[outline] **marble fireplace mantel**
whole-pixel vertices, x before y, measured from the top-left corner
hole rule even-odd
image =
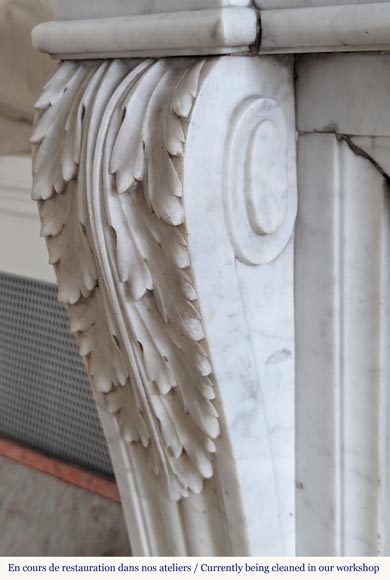
[[[71,323],[85,361],[112,456],[134,555],[188,556],[293,555],[390,555],[390,461],[389,298],[390,54],[390,18],[390,2],[303,0],[57,0],[57,22],[43,23],[33,31],[33,46],[61,60],[35,106],[33,199],[39,203],[42,227],[59,285],[59,300],[68,305]]]
[[[109,3],[97,2],[92,9],[89,1],[74,2],[57,0],[59,21],[40,25],[33,32],[33,43],[36,49],[64,58],[74,58],[78,59],[107,57],[172,56],[236,53],[284,54],[289,53],[341,51],[369,51],[388,50],[390,46],[390,4],[386,2],[358,2],[354,1],[328,2],[259,2],[257,7],[247,0],[191,0],[184,2],[164,0],[152,2],[125,2],[118,0]]]

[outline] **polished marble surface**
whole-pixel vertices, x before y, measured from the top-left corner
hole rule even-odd
[[[70,19],[93,18],[123,16],[181,11],[222,8],[227,7],[244,7],[250,5],[250,0],[112,0],[108,2],[105,0],[55,0],[55,8],[58,19]]]

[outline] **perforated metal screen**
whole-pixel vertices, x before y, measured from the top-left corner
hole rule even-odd
[[[112,478],[113,472],[106,444],[86,373],[75,342],[70,332],[66,309],[56,301],[57,287],[53,285],[0,272],[0,436],[40,451],[50,456]]]

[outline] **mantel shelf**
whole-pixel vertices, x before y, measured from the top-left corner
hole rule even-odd
[[[122,4],[119,0],[108,8],[99,2],[92,9],[86,1],[77,6],[70,1],[68,11],[61,1],[58,7],[60,20],[39,25],[33,32],[33,44],[36,49],[62,59],[109,58],[180,56],[239,53],[244,54],[256,53],[267,54],[326,52],[376,51],[390,49],[390,4],[383,2],[285,8],[259,10],[248,6],[246,0],[203,0],[195,5],[194,0],[188,0],[179,7],[174,0],[161,0],[157,8],[153,2],[142,5],[137,0],[121,8]]]

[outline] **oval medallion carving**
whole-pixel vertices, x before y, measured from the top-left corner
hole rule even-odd
[[[227,165],[225,172],[226,179],[225,188],[225,215],[231,240],[239,260],[250,265],[260,265],[271,261],[279,255],[289,241],[293,228],[295,216],[294,204],[289,207],[289,189],[288,179],[289,175],[287,133],[285,120],[283,111],[275,100],[257,96],[252,96],[239,105],[236,109],[228,132],[226,157]],[[293,219],[287,219],[292,211]]]

